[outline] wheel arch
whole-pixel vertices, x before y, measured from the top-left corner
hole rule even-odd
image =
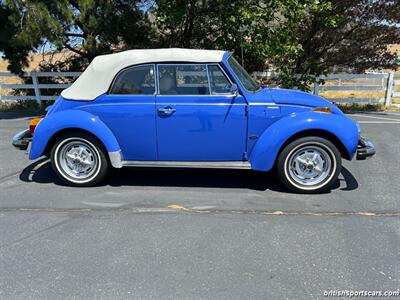
[[[107,149],[105,145],[101,139],[100,139],[95,135],[89,131],[81,128],[75,127],[70,127],[68,128],[64,128],[56,132],[50,137],[44,150],[43,153],[45,156],[49,156],[52,148],[58,139],[60,137],[66,134],[75,132],[78,133],[84,133],[89,135],[97,140],[106,152],[107,152]]]
[[[273,168],[279,155],[284,147],[294,140],[301,137],[313,135],[327,139],[335,145],[343,158],[348,159],[352,158],[356,150],[358,142],[358,130],[356,124],[350,119],[345,116],[332,114],[327,114],[312,112],[302,112],[304,113],[292,114],[284,117],[280,119],[267,128],[263,132],[254,146],[250,154],[250,162],[253,170],[264,171],[268,171]]]
[[[115,167],[120,167],[120,163],[122,160],[121,153],[121,149],[117,140],[110,128],[96,116],[85,111],[77,110],[66,110],[46,116],[38,125],[35,130],[29,156],[30,159],[35,159],[41,156],[49,153],[49,148],[53,145],[55,140],[61,135],[67,132],[76,131],[84,132],[94,137],[103,145],[107,152],[112,165]]]
[[[337,136],[330,132],[322,129],[307,129],[309,130],[304,130],[296,133],[289,137],[281,146],[278,151],[277,156],[281,153],[286,146],[292,142],[300,138],[312,136],[315,136],[326,139],[332,143],[338,149],[340,153],[342,158],[347,159],[351,159],[351,157],[349,153],[343,143]]]

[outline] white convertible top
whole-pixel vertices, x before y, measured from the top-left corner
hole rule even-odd
[[[165,49],[157,49],[129,50],[113,54],[96,56],[86,69],[69,88],[62,91],[61,94],[64,98],[76,100],[85,100],[89,101],[94,99],[107,91],[117,73],[124,68],[132,65],[148,63],[169,62],[185,62],[204,63],[208,62],[212,63],[221,62],[226,51],[212,50],[199,50],[175,48],[169,48]]]

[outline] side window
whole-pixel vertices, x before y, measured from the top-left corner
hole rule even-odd
[[[211,91],[212,94],[226,93],[230,93],[231,84],[227,77],[225,75],[221,70],[219,66],[215,65],[209,65],[208,68],[210,81]]]
[[[161,95],[205,95],[210,94],[209,89],[206,65],[183,65],[158,65],[159,81],[159,87]]]
[[[155,93],[155,83],[154,70],[153,65],[143,65],[129,68],[122,71],[118,74],[114,81],[109,94],[136,94],[151,95]]]

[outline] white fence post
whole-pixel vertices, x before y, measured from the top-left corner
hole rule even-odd
[[[31,72],[32,82],[34,86],[35,98],[38,105],[41,105],[41,97],[39,85],[37,76],[36,72]]]
[[[394,73],[392,72],[390,72],[389,75],[387,82],[386,92],[385,99],[385,106],[387,106],[391,105],[391,101],[393,89],[394,79]]]
[[[313,87],[313,94],[318,96],[319,94],[319,85],[318,80],[319,82],[319,77],[317,77]]]

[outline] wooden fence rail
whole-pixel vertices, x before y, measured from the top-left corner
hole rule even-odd
[[[394,73],[376,73],[371,74],[331,74],[319,77],[325,81],[325,85],[319,84],[315,84],[312,89],[312,93],[317,95],[321,92],[338,91],[344,91],[346,92],[353,91],[357,92],[362,91],[366,92],[370,91],[379,92],[385,97],[371,98],[362,97],[332,98],[327,99],[333,102],[342,102],[349,103],[353,102],[376,103],[383,103],[386,105],[390,105],[392,101],[392,97],[400,97],[400,92],[395,89],[396,86],[400,86],[400,80],[394,80]],[[48,78],[76,78],[82,73],[78,72],[34,72],[24,73],[22,77],[30,77],[32,84],[5,83],[1,83],[1,78],[14,77],[19,76],[9,72],[0,72],[0,100],[35,100],[39,105],[44,100],[55,100],[57,96],[42,95],[42,89],[51,90],[56,89],[61,90],[66,88],[71,85],[67,83],[39,83],[39,78],[47,77]],[[254,72],[253,77],[260,79],[270,79],[276,75],[271,72]],[[34,95],[14,95],[10,90],[28,90],[34,90]],[[4,90],[9,91],[4,95]]]
[[[32,84],[18,84],[0,83],[0,100],[35,100],[39,105],[44,100],[55,100],[58,96],[48,96],[42,95],[41,90],[44,89],[57,89],[61,90],[66,88],[70,86],[70,84],[58,83],[40,84],[38,78],[42,77],[55,78],[64,78],[71,77],[75,78],[80,76],[81,72],[30,72],[22,74],[22,77],[27,78],[31,77]],[[23,90],[28,89],[34,89],[34,95],[3,95],[3,89]],[[11,77],[18,77],[18,75],[8,72],[0,72],[0,78]]]

